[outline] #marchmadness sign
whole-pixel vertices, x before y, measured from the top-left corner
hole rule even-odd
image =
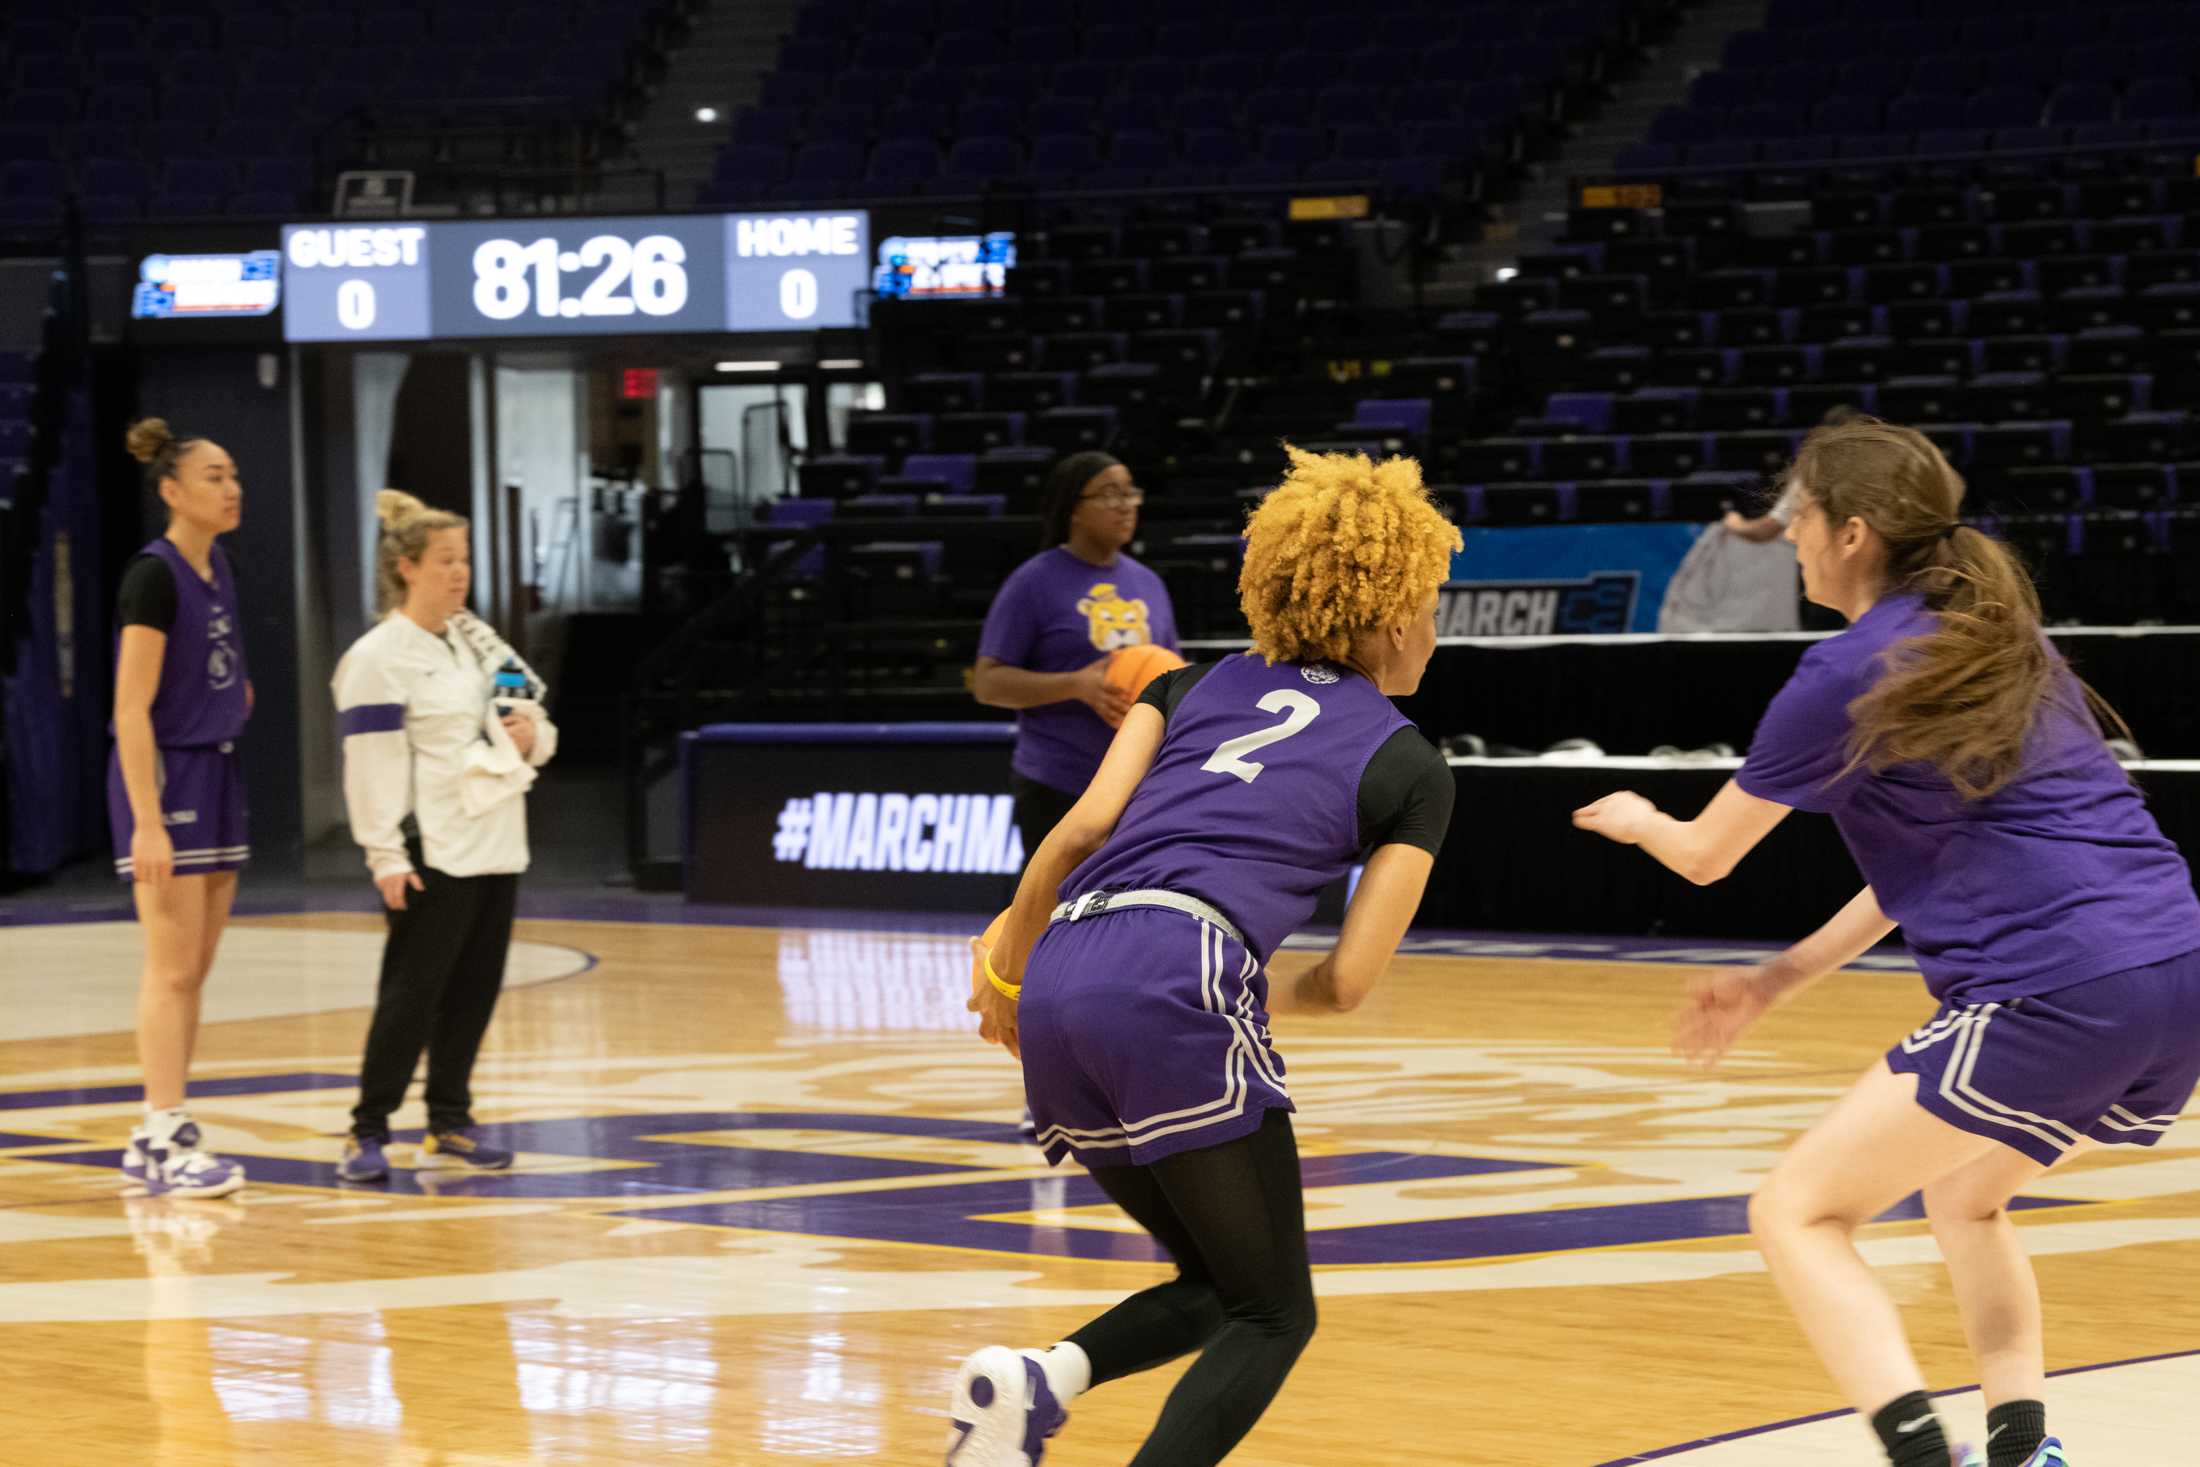
[[[1454,558],[1450,579],[1439,595],[1438,632],[1445,637],[1507,638],[1656,632],[1666,589],[1702,529],[1692,524],[1632,524],[1473,529],[1463,531],[1465,546]]]

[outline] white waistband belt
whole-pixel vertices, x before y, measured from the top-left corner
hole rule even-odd
[[[1185,913],[1218,927],[1244,947],[1244,939],[1232,922],[1212,906],[1198,899],[1163,890],[1135,890],[1120,892],[1091,892],[1055,907],[1050,920],[1075,922],[1123,908],[1137,907],[1164,908]]]

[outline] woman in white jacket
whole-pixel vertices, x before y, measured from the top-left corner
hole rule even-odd
[[[383,901],[389,929],[352,1127],[338,1172],[348,1182],[386,1179],[389,1123],[426,1048],[428,1129],[416,1164],[502,1170],[513,1157],[477,1134],[471,1110],[471,1071],[502,985],[515,914],[518,878],[529,862],[524,794],[556,748],[556,730],[543,713],[543,683],[495,632],[464,609],[470,587],[468,521],[395,490],[378,495],[377,590],[382,619],[346,652],[334,677],[349,820]]]

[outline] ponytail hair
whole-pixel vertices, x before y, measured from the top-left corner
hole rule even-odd
[[[1800,448],[1790,476],[1835,527],[1857,517],[1872,529],[1886,547],[1892,590],[1918,594],[1935,617],[1935,630],[1890,649],[1880,680],[1852,703],[1847,772],[1861,766],[1877,773],[1897,764],[1922,763],[1937,769],[1966,801],[1984,798],[2003,787],[2020,772],[2027,737],[2048,698],[2063,695],[2064,666],[2044,635],[2039,597],[2027,571],[2006,544],[1959,519],[1965,483],[1930,439],[1913,429],[1861,416],[1811,431]],[[2120,717],[2092,689],[2072,679],[2097,717],[2128,734]]]
[[[376,494],[376,509],[380,527],[376,558],[377,611],[385,615],[403,604],[407,590],[397,564],[402,559],[418,562],[425,553],[431,536],[439,530],[468,528],[468,518],[445,510],[430,508],[413,495],[387,487]]]

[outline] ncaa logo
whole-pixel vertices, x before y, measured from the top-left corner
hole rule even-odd
[[[1301,676],[1307,683],[1318,686],[1334,684],[1340,681],[1340,674],[1332,667],[1324,663],[1317,663],[1300,668]]]

